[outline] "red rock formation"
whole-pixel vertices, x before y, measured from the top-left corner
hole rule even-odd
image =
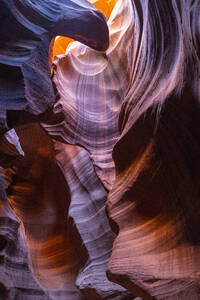
[[[81,241],[78,237],[73,224],[67,216],[70,197],[68,188],[62,175],[55,162],[53,146],[51,141],[37,124],[20,126],[16,129],[26,156],[22,160],[15,164],[15,170],[8,169],[6,173],[7,191],[10,203],[14,210],[24,229],[29,255],[29,262],[34,276],[43,289],[49,297],[61,299],[65,297],[70,297],[70,299],[83,299],[76,288],[75,283],[78,272],[81,265],[80,258],[84,261],[85,254],[84,249],[81,252],[76,250],[81,248]]]
[[[53,125],[44,125],[51,135],[61,138],[66,142],[80,145],[88,150],[98,175],[106,187],[111,190],[108,197],[107,208],[113,229],[118,235],[114,243],[113,250],[108,267],[108,275],[110,280],[122,285],[134,294],[138,294],[145,298],[155,297],[159,299],[187,299],[189,292],[194,299],[198,297],[198,229],[198,189],[199,137],[197,124],[199,107],[199,72],[198,42],[199,36],[197,16],[200,8],[198,2],[185,1],[180,4],[170,1],[153,1],[149,4],[144,1],[119,1],[109,21],[110,36],[111,44],[105,55],[99,54],[76,43],[70,45],[65,56],[58,58],[55,64],[54,81],[58,91],[58,100],[54,107],[54,113],[64,113],[64,120]],[[113,154],[115,164],[115,171],[112,165],[111,151],[118,138]],[[121,136],[116,125],[120,111],[119,121]],[[58,156],[58,162],[63,161],[65,154]],[[61,168],[67,178],[67,171],[61,163]],[[116,178],[113,185],[114,171],[116,172]],[[197,169],[192,165],[195,160]],[[188,205],[191,200],[194,205]]]
[[[108,22],[110,34],[110,45],[106,52],[97,52],[77,42],[70,44],[65,54],[57,57],[54,63],[53,81],[56,93],[54,107],[40,117],[14,112],[4,113],[8,108],[3,105],[2,115],[3,133],[7,125],[14,126],[21,142],[20,147],[15,132],[1,138],[0,161],[4,167],[3,171],[7,195],[1,179],[0,184],[1,207],[0,212],[0,250],[2,254],[0,278],[0,290],[4,297],[27,299],[49,299],[98,300],[102,299],[131,300],[136,295],[146,299],[171,300],[199,300],[199,242],[199,194],[200,145],[199,116],[200,91],[199,20],[200,4],[198,0],[143,0],[118,0]],[[15,75],[10,78],[6,72],[6,82],[10,84],[9,97],[20,96],[21,81]],[[33,85],[38,81],[32,69],[26,75],[31,76]],[[62,35],[63,28],[61,21],[56,20],[56,27]],[[44,71],[46,75],[48,54],[46,46]],[[108,41],[107,30],[104,35],[97,38]],[[48,136],[38,124],[32,124],[33,120],[41,123]],[[39,49],[48,44],[49,40],[40,44]],[[52,92],[50,77],[47,82]],[[31,106],[37,104],[31,97]],[[43,98],[45,108],[48,101]],[[100,16],[101,24],[106,24]],[[93,39],[91,46],[96,47]]]
[[[134,74],[130,87],[123,104],[119,120],[121,132],[120,138],[114,148],[113,154],[116,168],[116,180],[109,194],[107,205],[108,214],[114,230],[117,234],[108,266],[108,275],[109,279],[121,284],[130,291],[148,299],[152,297],[156,299],[199,299],[199,214],[199,199],[200,133],[198,124],[200,92],[199,87],[200,62],[199,57],[199,18],[200,6],[198,1],[176,1],[152,1],[147,8],[144,2],[135,1],[136,7],[135,11],[140,21],[140,47],[136,56]]]

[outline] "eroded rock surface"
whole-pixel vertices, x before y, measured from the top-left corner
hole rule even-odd
[[[132,300],[136,296],[146,299],[171,300],[196,300],[200,299],[199,264],[199,206],[200,132],[199,128],[200,74],[199,44],[200,38],[199,22],[200,4],[198,0],[150,0],[119,0],[108,21],[110,45],[107,51],[97,52],[77,42],[70,44],[65,55],[58,56],[54,62],[53,87],[50,77],[48,46],[53,36],[65,33],[98,50],[106,50],[108,43],[108,33],[105,19],[84,1],[77,1],[83,8],[82,22],[89,14],[94,23],[87,23],[87,31],[71,21],[72,29],[66,33],[68,22],[64,0],[59,3],[42,1],[27,1],[2,1],[3,15],[2,22],[12,21],[8,31],[3,32],[3,46],[0,52],[3,88],[0,92],[0,114],[2,129],[0,160],[4,178],[0,178],[0,243],[1,259],[0,292],[4,298],[13,299]],[[5,137],[5,130],[14,126],[16,131]],[[19,28],[23,28],[21,36],[9,34],[9,30],[19,32]],[[25,15],[30,9],[35,11],[28,19]],[[76,2],[65,1],[73,7],[79,8]],[[54,104],[53,108],[41,115],[47,108]],[[4,49],[8,50],[5,58]],[[81,31],[76,33],[77,26]]]

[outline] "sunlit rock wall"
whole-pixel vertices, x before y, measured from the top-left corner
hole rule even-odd
[[[45,16],[49,21],[55,20],[49,28],[45,27],[48,43],[36,41],[45,52],[42,57],[45,61],[42,71],[33,64],[42,77],[36,77],[30,69],[31,89],[41,79],[41,94],[38,89],[37,99],[31,100],[35,107],[35,112],[29,109],[30,99],[21,87],[22,77],[10,76],[9,60],[2,62],[4,70],[9,70],[2,77],[15,101],[9,103],[5,87],[1,98],[2,134],[0,144],[1,181],[0,186],[1,205],[0,214],[0,248],[1,254],[0,299],[40,299],[99,300],[103,299],[128,300],[136,299],[189,300],[200,300],[199,262],[199,205],[200,133],[199,127],[200,75],[200,4],[198,0],[150,0],[90,1],[99,9],[104,10],[108,22],[109,34],[109,45],[108,49],[108,32],[104,18],[86,1],[62,1],[60,5],[52,1],[37,2],[38,23],[43,19],[43,10],[54,4]],[[2,4],[11,10],[13,4],[18,13],[31,12],[35,4],[31,1],[8,1],[9,5]],[[84,15],[76,14],[77,23],[71,22],[72,29],[60,25],[67,20],[67,13],[75,4],[74,13],[82,11]],[[52,96],[46,100],[43,93],[48,89],[42,83],[46,82]],[[18,89],[26,106],[18,107]],[[63,28],[67,37],[80,40],[69,45],[70,40],[63,37]],[[52,80],[50,76],[51,59],[53,55]],[[5,131],[12,126],[16,129],[4,135]],[[11,13],[14,19],[21,20],[18,14]],[[41,102],[44,106],[42,110],[36,108]],[[40,58],[41,53],[36,49],[34,53]],[[54,49],[52,37],[61,36],[55,40]],[[32,49],[25,39],[23,44]],[[56,20],[52,10],[58,12]],[[16,45],[16,39],[11,38],[12,42]],[[90,11],[97,19],[92,19]],[[29,28],[36,28],[31,23]],[[83,11],[77,5],[82,5]],[[86,18],[88,22],[82,23]]]

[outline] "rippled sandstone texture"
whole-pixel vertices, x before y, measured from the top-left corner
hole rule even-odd
[[[200,70],[199,53],[200,28],[199,19],[200,6],[199,1],[158,0],[146,1],[118,0],[108,22],[110,37],[110,45],[106,52],[97,52],[77,42],[72,43],[66,50],[66,40],[56,40],[56,47],[63,41],[66,54],[57,57],[54,64],[53,82],[56,94],[54,107],[39,120],[48,137],[38,124],[19,125],[15,128],[21,143],[20,147],[14,130],[3,139],[1,148],[4,156],[1,163],[12,210],[6,201],[5,190],[1,189],[2,204],[1,215],[4,222],[2,227],[2,249],[7,239],[6,254],[2,255],[3,267],[2,283],[7,287],[10,298],[29,299],[133,299],[136,294],[144,299],[199,300],[199,175],[200,159],[199,102],[200,98],[199,81]],[[27,121],[24,115],[19,115],[18,124]],[[9,120],[15,120],[15,114],[8,114]],[[19,224],[15,214],[21,222],[21,230],[17,231]],[[10,257],[15,264],[9,266]],[[12,165],[8,165],[12,156]]]

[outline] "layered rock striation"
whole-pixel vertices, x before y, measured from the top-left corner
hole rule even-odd
[[[199,195],[200,139],[199,123],[200,79],[200,4],[198,0],[150,0],[118,0],[108,20],[110,44],[108,48],[108,32],[104,17],[85,1],[37,1],[2,1],[3,24],[11,24],[8,31],[2,31],[2,47],[0,51],[2,81],[0,92],[0,112],[2,133],[0,145],[0,160],[3,176],[0,180],[0,225],[1,276],[0,295],[6,299],[49,299],[98,300],[102,299],[131,300],[137,296],[146,299],[171,300],[196,300],[200,299],[199,266]],[[80,41],[69,44],[65,53],[56,57],[53,64],[52,80],[50,79],[49,54],[49,44],[54,36],[65,34]],[[5,135],[5,131],[12,127],[16,128]]]

